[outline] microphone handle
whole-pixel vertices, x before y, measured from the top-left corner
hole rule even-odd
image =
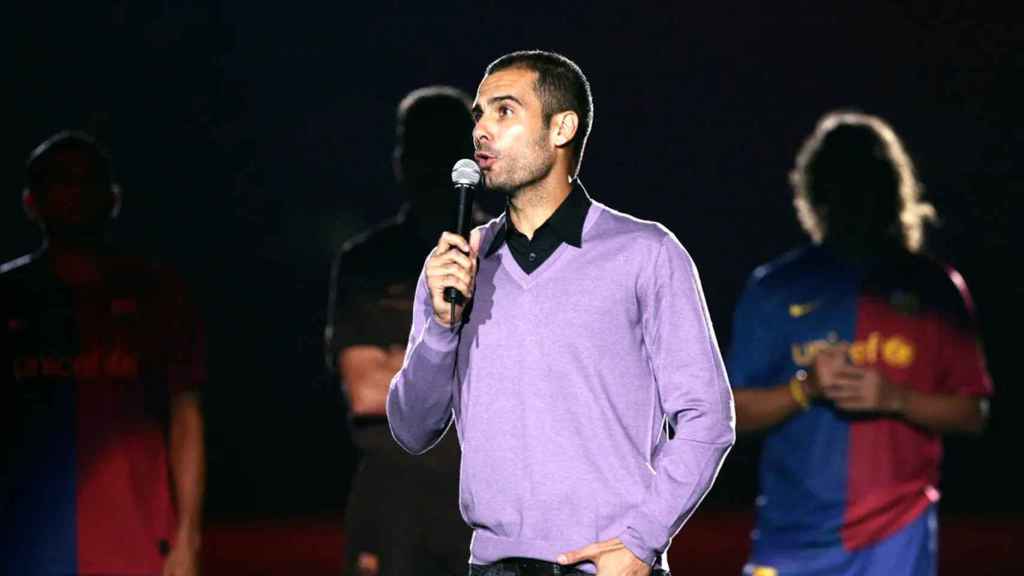
[[[471,224],[471,214],[473,199],[472,199],[474,188],[473,186],[462,184],[454,184],[458,194],[455,232],[459,235],[468,240],[468,234]],[[454,287],[447,287],[444,291],[444,301],[457,305],[463,304],[465,300],[465,296]]]
[[[461,305],[464,303],[465,299],[464,295],[454,287],[449,286],[445,288],[444,293],[444,298],[445,302],[451,303],[457,305]]]

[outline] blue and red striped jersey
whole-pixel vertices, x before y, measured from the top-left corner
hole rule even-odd
[[[847,342],[853,363],[877,368],[888,381],[924,392],[990,396],[992,389],[973,318],[969,294],[959,273],[928,258],[898,250],[876,255],[859,264],[849,264],[824,246],[811,246],[790,253],[755,270],[737,307],[728,362],[731,383],[735,389],[778,386],[789,381],[798,369],[810,366],[817,351],[831,343]],[[762,546],[803,547],[842,545],[850,551],[881,540],[916,519],[938,496],[937,487],[942,450],[940,436],[896,418],[841,412],[827,402],[818,402],[767,432],[762,445],[756,538]]]
[[[138,259],[116,256],[104,260],[104,282],[80,287],[67,286],[58,281],[47,257],[28,257],[0,269],[0,412],[5,459],[0,477],[0,573],[40,575],[71,574],[159,574],[176,525],[168,460],[167,433],[171,397],[205,380],[201,327],[176,276]]]

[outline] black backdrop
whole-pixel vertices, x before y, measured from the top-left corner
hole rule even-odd
[[[561,51],[577,61],[591,79],[597,115],[581,176],[595,198],[628,212],[665,223],[686,245],[699,266],[723,353],[727,348],[733,304],[752,267],[805,240],[793,219],[785,176],[797,147],[821,113],[834,107],[854,107],[883,116],[903,135],[944,223],[931,235],[930,248],[960,268],[974,292],[997,390],[992,427],[982,439],[949,442],[945,510],[991,514],[1020,511],[1006,464],[1018,454],[1014,405],[1021,397],[1013,364],[1023,288],[1011,279],[1018,260],[1022,170],[1015,162],[1022,139],[1022,41],[1015,18],[946,1],[906,3],[903,7],[828,6],[818,2],[685,4],[509,3],[489,2],[265,7],[255,3],[224,0],[186,9],[164,2],[36,4],[7,9],[6,109],[0,170],[0,259],[11,259],[37,246],[39,235],[22,217],[19,200],[25,154],[42,139],[62,127],[90,129],[110,146],[127,198],[117,232],[121,240],[173,262],[189,279],[208,320],[212,379],[206,391],[210,466],[209,511],[215,517],[338,511],[342,505],[352,458],[335,385],[322,376],[320,338],[330,255],[346,236],[399,206],[390,171],[394,107],[407,91],[426,84],[448,83],[473,91],[487,62],[503,53],[527,47]],[[742,442],[731,455],[707,506],[749,506],[753,496],[755,442]]]

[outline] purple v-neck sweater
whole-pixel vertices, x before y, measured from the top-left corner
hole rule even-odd
[[[662,226],[633,218],[593,202],[585,220],[581,248],[563,243],[535,272],[525,275],[506,246],[480,261],[472,312],[459,331],[451,331],[435,321],[424,275],[419,282],[405,364],[392,382],[386,409],[394,438],[408,451],[421,454],[438,441],[454,418],[462,449],[460,507],[464,518],[473,529],[472,562],[487,563],[511,556],[554,561],[559,554],[616,536],[644,562],[667,568],[665,553],[671,539],[707,493],[735,437],[732,397],[694,264],[675,237]],[[484,249],[504,221],[501,217],[482,227]],[[670,441],[663,432],[666,417],[676,430]]]

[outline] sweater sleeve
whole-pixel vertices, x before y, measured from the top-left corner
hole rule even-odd
[[[452,419],[455,363],[459,333],[443,326],[435,320],[425,275],[422,271],[416,287],[412,324],[403,366],[390,383],[386,407],[389,425],[394,439],[407,451],[414,454],[423,454],[440,440]]]
[[[638,296],[642,314],[644,341],[654,374],[662,409],[675,431],[674,437],[662,441],[655,451],[651,463],[655,476],[639,506],[629,516],[626,530],[619,537],[625,546],[646,563],[651,564],[667,549],[670,541],[694,511],[709,490],[735,438],[735,418],[731,391],[705,302],[696,268],[689,256],[673,235],[667,234],[661,243],[652,265],[639,281]]]

